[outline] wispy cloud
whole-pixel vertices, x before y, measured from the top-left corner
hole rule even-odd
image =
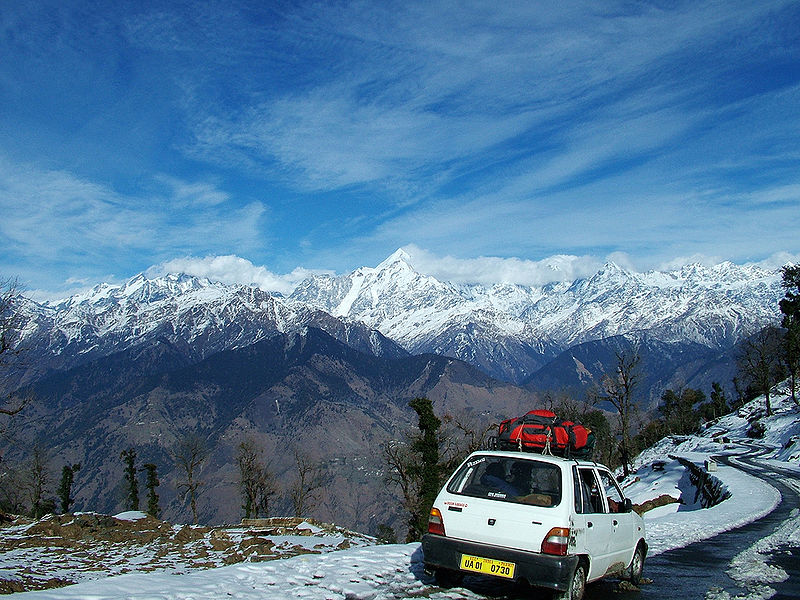
[[[418,186],[443,183],[439,177],[445,169],[454,178],[487,161],[530,160],[531,155],[543,154],[539,178],[554,183],[602,166],[610,160],[656,151],[699,123],[704,110],[688,108],[698,94],[712,95],[708,80],[682,77],[686,68],[702,74],[706,68],[699,59],[708,50],[730,38],[740,42],[727,50],[729,61],[747,53],[747,44],[740,37],[759,29],[758,22],[781,4],[735,4],[722,10],[713,3],[696,3],[668,11],[645,5],[634,11],[574,2],[558,9],[495,6],[490,10],[437,2],[423,5],[412,3],[386,9],[349,5],[313,12],[298,7],[299,18],[305,22],[303,44],[310,54],[331,49],[330,76],[302,89],[267,94],[269,99],[235,114],[211,115],[197,122],[194,153],[208,160],[225,159],[255,166],[273,165],[301,189],[335,189],[356,184],[413,182]],[[523,137],[525,152],[513,149]]]
[[[55,278],[64,265],[70,265],[69,272],[58,278],[65,283],[68,277],[81,279],[86,275],[107,275],[111,266],[122,277],[143,268],[162,257],[190,252],[199,247],[210,250],[238,248],[241,253],[261,247],[266,206],[260,201],[231,205],[227,194],[208,182],[187,182],[172,178],[156,178],[152,186],[163,188],[146,196],[123,195],[106,186],[84,180],[64,171],[48,171],[0,160],[0,209],[5,217],[0,222],[0,237],[4,250],[0,268],[5,272],[15,272],[19,265],[34,263],[40,271],[50,272]]]
[[[208,160],[226,159],[228,163],[275,164],[274,170],[283,178],[290,178],[296,187],[306,190],[326,190],[371,183],[393,186],[419,180],[435,180],[450,161],[466,159],[505,141],[532,125],[532,116],[526,113],[498,116],[471,114],[446,117],[436,111],[416,110],[412,107],[400,105],[383,106],[359,103],[353,96],[353,90],[326,90],[298,97],[286,97],[269,104],[252,108],[247,114],[232,120],[224,117],[208,119],[196,129],[197,142],[192,150]]]
[[[212,2],[138,7],[116,4],[90,6],[78,0],[52,9],[33,3],[10,3],[0,27],[0,81],[4,102],[0,117],[0,207],[9,215],[0,222],[0,269],[37,279],[85,281],[133,272],[180,257],[193,257],[185,267],[224,276],[225,268],[275,289],[289,289],[296,264],[344,271],[379,261],[397,247],[414,247],[433,272],[486,281],[494,271],[501,280],[535,282],[549,274],[581,273],[611,255],[643,269],[675,263],[677,257],[754,261],[797,249],[800,115],[800,46],[797,41],[800,13],[796,0],[702,0],[673,4],[568,0],[557,5],[438,1],[309,3]],[[281,261],[267,268],[238,263],[238,258]]]

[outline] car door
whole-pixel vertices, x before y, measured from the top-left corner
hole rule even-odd
[[[585,549],[590,557],[590,569],[588,575],[588,580],[594,580],[605,575],[612,563],[611,542],[614,533],[613,520],[608,512],[602,493],[602,488],[596,470],[592,467],[585,466],[575,468],[575,499],[576,509],[574,519],[575,526],[582,530],[585,542]]]
[[[611,518],[612,534],[609,545],[610,565],[616,569],[626,567],[631,558],[633,550],[638,540],[633,513],[624,509],[624,496],[616,480],[610,472],[604,469],[598,469],[599,478],[603,488],[605,501]]]

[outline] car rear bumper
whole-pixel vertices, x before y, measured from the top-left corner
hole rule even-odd
[[[531,586],[542,587],[563,591],[568,589],[571,578],[579,559],[578,556],[554,556],[472,542],[431,534],[424,534],[422,541],[426,571],[444,568],[460,572],[461,555],[465,554],[510,562],[516,565],[514,580],[525,579]]]

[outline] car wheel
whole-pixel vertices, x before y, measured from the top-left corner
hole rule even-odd
[[[584,564],[580,563],[576,567],[571,579],[569,587],[567,590],[560,592],[556,592],[553,596],[553,600],[582,600],[585,591],[586,581],[586,572]]]
[[[437,585],[443,588],[449,588],[457,586],[463,581],[463,574],[457,571],[443,568],[440,568],[435,570],[435,578]]]
[[[628,568],[628,578],[632,584],[638,586],[640,582],[643,571],[645,558],[645,552],[643,547],[640,543],[635,550],[630,566]]]

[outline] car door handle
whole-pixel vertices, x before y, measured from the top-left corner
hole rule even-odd
[[[588,528],[592,528],[593,527],[593,523],[592,522],[588,522],[587,525]]]
[[[614,527],[618,526],[618,522],[617,520],[613,520],[612,522]]]

